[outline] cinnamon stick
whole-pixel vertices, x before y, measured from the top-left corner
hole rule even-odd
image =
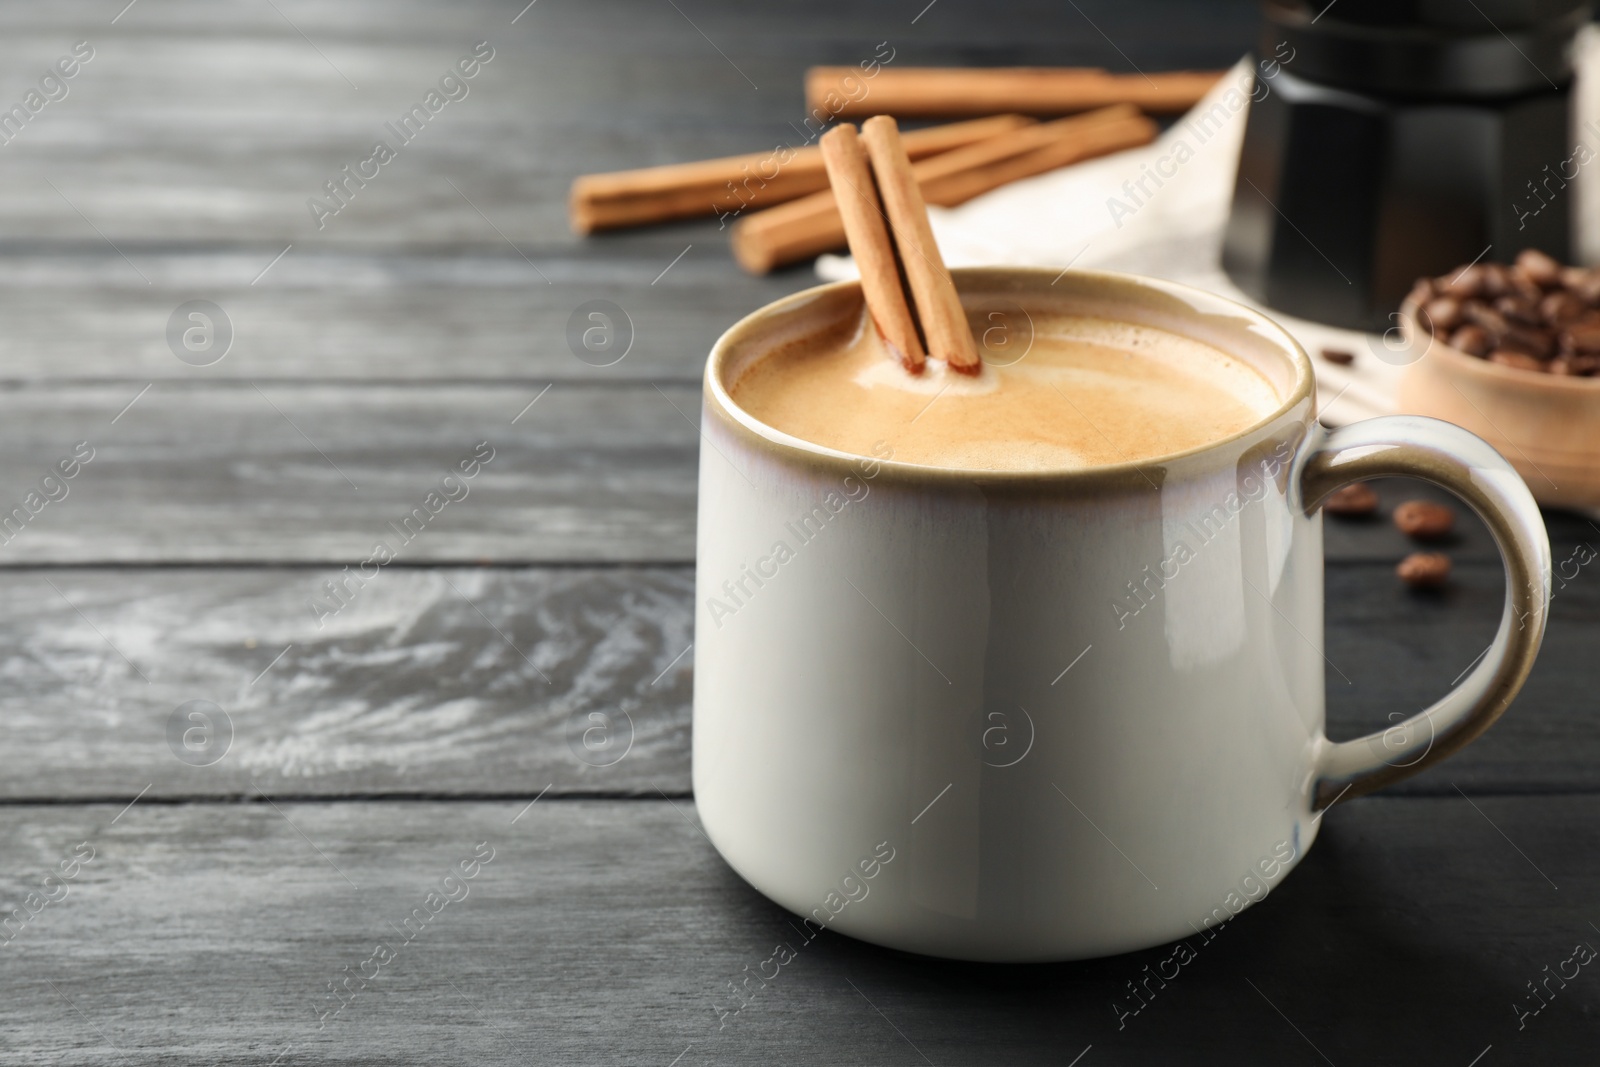
[[[941,206],[956,206],[991,189],[1076,162],[1149,143],[1159,134],[1155,122],[1130,105],[1117,105],[1017,131],[1021,136],[999,138],[956,149],[921,162],[913,169],[926,201]]]
[[[982,365],[954,283],[943,262],[926,213],[926,207],[893,118],[881,114],[863,122],[862,135],[882,203],[931,357],[944,359],[952,370],[977,375]]]
[[[919,161],[911,167],[926,202],[950,208],[998,186],[1078,161],[1141,145],[1155,139],[1156,125],[1131,107],[1116,107],[1053,122],[1011,130],[978,143]],[[736,259],[746,270],[757,274],[845,246],[845,231],[832,195],[827,190],[754,214],[734,225],[731,244]]]
[[[813,146],[794,148],[782,146],[765,152],[635,170],[579,176],[572,184],[569,199],[569,217],[572,230],[579,233],[707,215],[737,215],[750,208],[770,206],[829,187],[820,150]],[[985,139],[1004,131],[1034,123],[1023,116],[990,113],[990,117],[933,127],[905,134],[904,139],[912,158],[923,158]]]
[[[1044,116],[1067,114],[1120,103],[1132,104],[1150,113],[1177,113],[1190,109],[1216,84],[1224,72],[1216,71],[1139,74],[1113,74],[1097,68],[883,68],[874,79],[870,96],[853,101],[842,80],[857,73],[854,67],[813,67],[805,74],[808,108],[828,99],[835,106],[844,101],[838,118],[850,118],[880,112],[902,117],[945,117],[1012,112]]]
[[[853,125],[843,124],[822,135],[820,146],[835,199],[838,205],[849,244],[859,269],[861,286],[868,311],[887,347],[909,373],[919,374],[926,359],[901,283],[895,252],[866,152]]]

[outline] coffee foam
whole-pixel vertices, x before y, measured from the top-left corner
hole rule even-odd
[[[870,457],[880,442],[889,444],[896,461],[939,467],[1006,470],[1068,470],[1155,459],[1219,441],[1261,422],[1280,406],[1281,397],[1266,378],[1248,363],[1209,344],[1155,327],[1091,316],[1031,310],[1032,342],[1023,357],[1008,365],[986,364],[979,376],[961,375],[933,359],[921,375],[911,376],[890,357],[865,315],[849,330],[830,330],[806,343],[790,342],[753,360],[729,387],[734,401],[759,420],[789,435],[844,452]]]

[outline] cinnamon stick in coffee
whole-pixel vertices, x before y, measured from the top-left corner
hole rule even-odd
[[[929,355],[946,360],[952,370],[977,375],[982,365],[952,278],[945,267],[930,226],[924,202],[894,119],[880,114],[863,122],[862,135],[894,244],[906,276]]]
[[[812,146],[793,148],[784,146],[764,152],[634,170],[581,176],[573,181],[569,197],[569,221],[574,232],[579,233],[709,215],[725,215],[784,202],[829,187],[820,149]],[[990,117],[928,128],[906,134],[903,139],[912,158],[923,158],[986,139],[1004,131],[1032,124],[1034,120],[1022,116],[990,113]]]
[[[1146,144],[1156,137],[1156,125],[1132,107],[1108,108],[1067,119],[1010,130],[980,142],[919,161],[911,167],[926,202],[949,208],[1006,183],[1040,174],[1074,162]],[[844,247],[846,234],[831,192],[825,190],[752,215],[735,224],[731,240],[735,258],[748,272],[765,273],[779,266]]]
[[[839,207],[850,248],[858,266],[862,291],[868,311],[887,347],[909,373],[921,373],[926,359],[902,286],[895,253],[867,154],[853,125],[844,124],[829,131],[819,142],[835,199]]]
[[[1120,103],[1135,105],[1148,112],[1166,114],[1187,111],[1214,86],[1224,71],[1116,74],[1093,68],[882,68],[873,80],[870,94],[853,99],[844,80],[858,76],[854,67],[813,67],[806,74],[807,107],[838,107],[839,118],[852,118],[879,112],[902,117],[950,117],[1012,112],[1042,116],[1062,115]]]

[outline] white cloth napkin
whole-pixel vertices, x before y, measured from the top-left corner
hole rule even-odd
[[[1258,304],[1238,290],[1220,269],[1220,253],[1248,111],[1252,59],[1241,60],[1195,108],[1149,145],[1091,160],[1000,188],[952,209],[929,207],[932,227],[948,266],[1015,265],[1114,269],[1168,279],[1210,290],[1264,311],[1290,331],[1311,355],[1318,383],[1322,421],[1335,426],[1395,410],[1395,388],[1401,369],[1381,335],[1340,329],[1293,318]],[[1586,123],[1600,112],[1595,99],[1600,79],[1580,75],[1600,60],[1600,33],[1590,26],[1579,37],[1575,140],[1600,153],[1600,122],[1591,129]],[[1600,260],[1600,226],[1589,225],[1600,168],[1599,159],[1574,181],[1579,256],[1585,263]],[[847,256],[824,255],[815,263],[818,275],[827,280],[856,277],[855,264]],[[1323,348],[1354,353],[1352,365],[1338,365],[1321,358]],[[1162,180],[1145,179],[1146,195],[1133,186],[1148,169]],[[1501,259],[1516,254],[1512,249],[1493,253]],[[1201,117],[1215,114],[1226,119],[1204,122]],[[1539,165],[1530,160],[1530,177]]]

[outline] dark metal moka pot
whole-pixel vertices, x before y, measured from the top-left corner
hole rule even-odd
[[[1383,329],[1416,277],[1439,274],[1481,257],[1507,260],[1529,246],[1568,262],[1575,175],[1590,153],[1574,142],[1571,101],[1573,40],[1592,13],[1588,0],[1275,0],[1266,4],[1259,53],[1277,61],[1259,65],[1223,251],[1223,267],[1239,287],[1270,307],[1306,319],[1352,328]]]

